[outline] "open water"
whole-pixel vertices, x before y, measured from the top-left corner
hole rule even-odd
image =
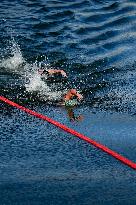
[[[99,141],[136,162],[136,58],[136,0],[54,0],[50,1],[46,0],[0,0],[0,94],[31,109],[36,110],[57,120]],[[136,175],[134,171],[118,162],[100,151],[44,122],[40,121],[6,105],[1,102],[0,115],[1,126],[0,137],[0,204],[33,204],[43,204],[48,205],[61,204],[80,205],[103,204],[136,205]],[[83,114],[83,121],[73,123],[69,121],[66,110],[57,105],[64,93],[71,87],[77,89],[85,97],[75,112]],[[68,80],[56,82],[41,79],[37,72],[39,66],[43,61],[48,68],[64,69],[68,75]]]

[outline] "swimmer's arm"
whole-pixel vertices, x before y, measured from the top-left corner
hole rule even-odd
[[[82,95],[77,92],[76,95],[78,99],[78,100],[82,100],[83,99],[83,95]]]
[[[55,73],[61,73],[62,76],[67,77],[67,73],[66,75],[65,71],[57,69],[49,69],[48,71],[50,75],[51,73],[51,75]]]

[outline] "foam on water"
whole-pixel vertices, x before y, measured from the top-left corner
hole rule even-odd
[[[42,80],[40,75],[36,72],[32,73],[29,77],[29,82],[25,84],[26,90],[26,91],[31,92],[37,92],[37,96],[41,99],[46,101],[47,100],[56,100],[61,98],[62,92],[53,92],[50,87],[46,84],[46,82]]]
[[[12,73],[16,73],[24,79],[23,82],[24,84],[20,86],[24,86],[25,87],[27,92],[34,93],[32,92],[37,92],[37,96],[38,98],[46,101],[47,100],[57,100],[61,98],[62,94],[62,92],[60,91],[52,91],[50,86],[47,85],[46,80],[46,76],[44,76],[44,82],[41,78],[37,71],[39,66],[41,65],[41,62],[38,63],[39,65],[37,66],[37,61],[33,62],[35,63],[30,64],[24,59],[20,47],[17,42],[13,39],[10,43],[11,44],[10,49],[10,56],[7,58],[3,58],[0,63],[0,68],[5,70],[8,72]],[[7,48],[7,53],[9,52],[9,48]],[[47,65],[49,69],[49,64],[47,64]]]
[[[15,41],[14,38],[11,43],[10,51],[11,55],[10,57],[6,59],[2,59],[0,65],[0,67],[3,67],[7,69],[12,71],[17,72],[20,65],[22,65],[23,61],[24,63],[25,61],[22,55],[21,50],[19,46]]]

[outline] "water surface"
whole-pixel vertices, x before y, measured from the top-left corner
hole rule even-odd
[[[134,0],[102,0],[76,0],[72,1],[56,0],[49,1],[45,0],[13,0],[1,0],[0,6],[0,94],[27,107],[49,116],[98,141],[136,162],[136,142],[135,138],[136,128],[136,54],[135,50],[136,44],[136,4]],[[39,120],[6,105],[1,103],[0,114],[1,127],[0,134],[0,200],[2,205],[7,204],[56,204],[99,205],[103,204],[134,205],[136,201],[136,176],[135,171],[122,164],[106,154],[45,122]],[[72,87],[83,93],[84,99],[80,105],[75,111],[76,115],[81,114],[85,118],[80,122],[70,122],[65,109],[57,105],[59,101],[67,90]],[[48,68],[62,68],[68,73],[68,81],[55,83],[41,79],[36,71],[43,60]]]

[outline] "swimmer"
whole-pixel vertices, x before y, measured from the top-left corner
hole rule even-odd
[[[45,64],[43,63],[41,63],[41,67],[42,68],[38,69],[38,72],[42,77],[44,74],[49,76],[56,75],[61,75],[63,77],[67,78],[67,75],[65,71],[60,69],[49,69],[45,68]]]
[[[70,89],[65,95],[63,99],[65,107],[67,111],[70,121],[80,121],[84,118],[80,115],[79,116],[75,116],[73,109],[77,104],[78,106],[78,101],[81,101],[83,98],[83,96],[79,93],[75,90],[77,89]]]

